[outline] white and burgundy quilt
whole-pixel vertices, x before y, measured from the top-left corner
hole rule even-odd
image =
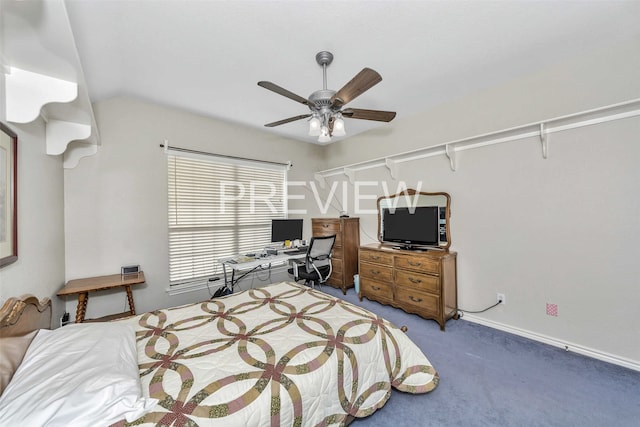
[[[293,283],[284,282],[194,304],[150,312],[122,321],[133,325],[136,329],[140,375],[144,394],[157,399],[158,403],[152,411],[129,425],[220,426],[316,426],[345,425],[355,417],[367,417],[389,400],[391,388],[410,393],[427,393],[438,385],[438,374],[423,353],[399,328],[369,311],[319,291]]]

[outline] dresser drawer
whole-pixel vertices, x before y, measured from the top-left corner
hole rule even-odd
[[[334,244],[334,247],[332,251],[332,259],[338,259],[342,260],[343,258],[343,248],[340,246],[336,247]]]
[[[413,308],[414,310],[438,316],[440,313],[440,296],[429,294],[406,288],[398,287],[396,290],[396,294],[395,298],[396,302]]]
[[[340,274],[340,276],[343,272],[343,263],[341,259],[332,258],[331,262],[332,266],[332,275],[335,274]]]
[[[336,235],[336,240],[333,247],[341,247],[342,245],[341,226],[340,222],[314,222],[312,225],[312,236],[327,236]]]
[[[437,276],[433,276],[422,274],[407,270],[395,270],[395,281],[396,285],[405,287],[411,289],[435,293],[440,293],[440,278]]]
[[[332,273],[330,277],[327,281],[328,284],[334,286],[342,286],[344,282],[344,277],[343,272],[339,271],[341,272],[332,271]]]
[[[440,262],[437,260],[429,259],[424,257],[407,255],[396,255],[394,261],[395,268],[412,270],[422,272],[426,272],[438,275],[440,270]]]
[[[325,235],[340,234],[341,230],[341,223],[338,221],[333,221],[327,220],[329,221],[314,221],[312,224],[313,235]]]
[[[377,251],[372,251],[364,249],[365,250],[361,249],[359,255],[361,261],[370,262],[388,265],[392,265],[393,261],[393,257],[392,254],[385,253]]]
[[[360,277],[360,292],[363,296],[372,297],[372,299],[383,302],[393,302],[393,291],[391,286],[387,284],[374,281]]]
[[[367,278],[388,283],[392,283],[392,274],[393,270],[392,267],[383,266],[364,262],[361,262],[360,265],[359,274],[361,278]]]

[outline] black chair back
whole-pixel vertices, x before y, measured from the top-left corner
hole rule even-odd
[[[307,272],[310,273],[315,270],[319,270],[323,267],[331,266],[331,257],[332,249],[335,243],[336,235],[331,236],[324,236],[312,237],[309,245],[305,259],[305,267]]]

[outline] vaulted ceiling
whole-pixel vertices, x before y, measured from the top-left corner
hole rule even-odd
[[[316,138],[307,135],[308,124],[303,120],[265,129],[264,124],[309,112],[307,107],[258,86],[257,81],[268,80],[305,98],[323,85],[322,69],[315,61],[316,52],[330,50],[336,57],[327,70],[329,89],[338,90],[365,66],[381,73],[382,81],[350,103],[350,107],[397,111],[396,121],[473,92],[537,70],[589,50],[598,49],[633,38],[640,40],[640,1],[268,1],[183,1],[133,0],[103,1],[67,0],[65,4],[91,102],[117,96],[128,95],[307,142],[316,142]],[[345,138],[379,126],[394,126],[386,123],[347,119]]]

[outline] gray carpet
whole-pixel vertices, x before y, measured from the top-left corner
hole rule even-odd
[[[448,320],[445,333],[441,332],[437,323],[397,309],[364,299],[361,303],[352,288],[346,296],[339,290],[324,285],[320,290],[361,306],[387,319],[398,326],[408,325],[408,334],[427,356],[440,375],[440,382],[437,388],[429,394],[411,395],[394,390],[387,404],[368,418],[354,421],[351,425],[356,427],[383,426],[575,426],[595,427],[619,425],[640,427],[640,373],[632,370],[573,353],[511,334],[463,320]]]

